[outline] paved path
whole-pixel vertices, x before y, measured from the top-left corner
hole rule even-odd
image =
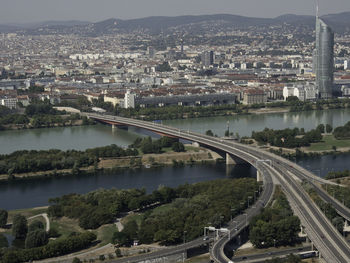
[[[28,220],[29,220],[39,217],[43,217],[45,219],[46,223],[46,231],[47,233],[50,229],[50,223],[47,213],[42,213],[44,214],[39,214],[35,216],[29,217]]]

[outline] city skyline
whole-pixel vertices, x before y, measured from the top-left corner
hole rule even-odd
[[[276,17],[284,14],[315,15],[315,1],[311,0],[306,2],[301,0],[297,0],[292,2],[284,0],[282,5],[280,0],[268,0],[262,1],[254,0],[248,1],[238,0],[234,2],[226,0],[220,0],[213,2],[205,0],[200,1],[196,0],[187,1],[181,0],[174,2],[167,0],[163,1],[157,0],[142,1],[138,0],[132,0],[127,3],[121,1],[103,0],[98,2],[90,0],[76,0],[72,2],[67,0],[57,1],[34,0],[30,1],[18,0],[3,0],[2,7],[0,11],[0,24],[25,23],[32,23],[55,20],[77,20],[93,22],[99,21],[111,18],[128,19],[162,15],[164,16],[196,15],[225,13],[253,17]],[[338,0],[330,2],[325,0],[320,0],[320,15],[350,11],[350,1],[342,0]]]

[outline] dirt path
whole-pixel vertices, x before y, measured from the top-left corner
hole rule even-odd
[[[42,213],[44,214],[41,214],[27,218],[30,220],[38,217],[43,217],[45,219],[46,223],[46,231],[47,233],[50,229],[50,223],[47,213]]]

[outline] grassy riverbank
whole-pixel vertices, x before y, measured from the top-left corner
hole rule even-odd
[[[333,150],[342,151],[346,151],[350,150],[350,139],[339,140],[337,139],[332,135],[324,135],[322,141],[316,143],[312,143],[310,147],[308,147],[302,148],[307,151],[312,152],[316,152],[335,151]]]

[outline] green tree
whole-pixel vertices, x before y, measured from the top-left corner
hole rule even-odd
[[[117,257],[119,258],[123,256],[120,249],[118,247],[115,251]]]
[[[6,226],[8,217],[8,212],[6,210],[0,209],[0,228],[2,228]]]
[[[72,261],[72,263],[81,263],[82,262],[79,258],[75,257],[74,257]]]
[[[5,253],[3,257],[2,258],[2,263],[20,263],[21,261],[21,260],[17,252],[16,251],[12,251],[10,250],[9,252]]]
[[[326,125],[325,129],[326,127],[326,132],[329,133],[331,133],[333,129],[333,128],[330,124],[326,124]]]
[[[44,224],[40,221],[36,220],[34,221],[30,224],[28,228],[28,232],[31,232],[37,230],[44,230]]]
[[[31,232],[29,232],[26,238],[25,243],[25,247],[27,248],[31,248],[43,246],[48,243],[48,237],[46,232],[44,231],[46,230],[38,229]]]
[[[317,130],[321,132],[319,133],[325,133],[325,125],[323,124],[319,124],[316,129]]]
[[[185,150],[185,149],[184,145],[180,142],[175,142],[174,144],[173,142],[172,149],[174,152],[184,152]]]
[[[214,135],[212,131],[213,130],[207,130],[205,134],[208,136],[214,136]]]
[[[17,239],[25,239],[28,231],[27,220],[24,216],[20,214],[16,214],[13,219],[12,231],[12,235]]]
[[[4,235],[0,233],[0,249],[3,248],[7,247],[9,246],[6,236],[4,236]]]

